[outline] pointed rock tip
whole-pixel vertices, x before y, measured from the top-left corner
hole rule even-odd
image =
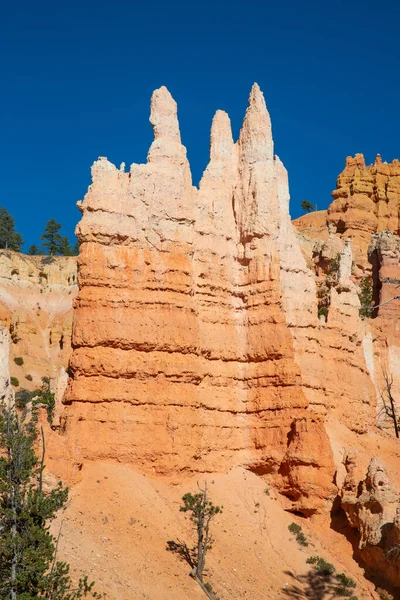
[[[164,137],[179,142],[181,141],[177,113],[177,104],[169,91],[164,85],[152,92],[151,103],[150,122],[153,127],[155,139]]]
[[[230,156],[234,145],[231,126],[231,122],[229,116],[225,111],[217,110],[212,120],[210,144],[210,160],[218,159]]]
[[[270,116],[267,109],[264,97],[257,83],[252,86],[249,98],[248,105],[239,137],[239,146],[241,150],[241,155],[244,160],[251,164],[259,161],[270,160],[272,161],[274,157],[272,133]]]
[[[254,83],[251,89],[250,95],[249,98],[249,106],[261,106],[266,109],[266,105],[264,96],[262,91],[257,83]]]
[[[229,139],[233,141],[231,123],[229,115],[225,111],[217,110],[213,117],[211,129],[211,142],[215,135],[219,135],[223,134]]]
[[[154,98],[156,100],[160,98],[165,100],[166,101],[171,101],[172,104],[176,105],[176,103],[171,94],[166,86],[160,86],[160,87],[154,90],[152,96],[152,102]]]

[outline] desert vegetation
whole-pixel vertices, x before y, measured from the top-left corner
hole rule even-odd
[[[36,453],[38,428],[36,411],[32,410],[29,419],[25,410],[20,415],[12,406],[8,406],[3,402],[0,407],[0,597],[9,600],[34,600],[39,598],[57,600],[78,600],[85,597],[102,598],[94,589],[94,582],[89,582],[86,575],[75,584],[70,577],[68,563],[59,560],[57,555],[58,541],[49,531],[49,524],[66,504],[68,497],[68,489],[61,484],[47,492],[44,487],[45,447],[43,429],[41,439],[41,454],[40,459]]]

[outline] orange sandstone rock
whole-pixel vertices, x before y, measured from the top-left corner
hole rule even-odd
[[[76,441],[86,459],[110,458],[133,463],[144,471],[175,475],[179,473],[224,470],[240,464],[261,472],[277,471],[287,448],[287,437],[292,421],[308,404],[301,388],[300,373],[283,310],[280,255],[281,211],[286,212],[285,228],[289,229],[287,180],[278,158],[274,157],[270,119],[259,86],[253,86],[238,143],[233,142],[229,117],[219,110],[212,123],[210,161],[198,189],[193,188],[186,150],[180,141],[176,104],[165,87],[153,93],[150,118],[155,134],[146,165],[133,165],[127,174],[101,158],[92,167],[93,182],[80,206],[83,216],[76,232],[82,245],[78,263],[80,291],[75,303],[71,376],[65,398],[67,434]],[[304,272],[309,285],[313,285],[311,273]]]
[[[367,248],[370,242],[370,238],[373,233],[388,230],[396,234],[399,234],[400,182],[400,163],[396,158],[391,164],[383,163],[379,154],[373,165],[366,166],[363,154],[356,154],[355,158],[347,157],[345,170],[338,176],[336,188],[332,193],[334,200],[328,209],[327,222],[334,224],[339,234],[352,240],[355,253],[355,263],[362,269],[368,268]]]

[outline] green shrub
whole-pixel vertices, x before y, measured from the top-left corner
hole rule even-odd
[[[17,366],[22,366],[24,363],[24,359],[21,357],[15,357],[14,360],[15,364],[19,365]]]
[[[366,277],[361,280],[360,285],[360,291],[358,295],[360,302],[360,316],[368,318],[373,315],[373,309],[371,308],[373,295],[373,291],[372,282],[370,277]]]
[[[311,556],[305,561],[309,564],[312,564],[316,573],[324,583],[324,591],[329,592],[332,598],[337,597],[347,598],[350,600],[358,600],[358,598],[353,595],[353,591],[356,587],[356,584],[354,580],[343,573],[335,574],[335,567],[330,563],[329,563],[319,556]]]
[[[332,576],[335,570],[334,566],[326,561],[322,558],[317,556],[312,556],[307,559],[306,563],[313,565],[316,572],[320,575],[326,577]]]
[[[344,597],[348,598],[352,597],[352,590],[357,587],[355,581],[351,578],[347,577],[344,573],[339,573],[341,574],[336,574],[336,579],[338,583],[334,590],[335,595],[339,597]]]
[[[301,532],[296,535],[296,540],[301,546],[306,547],[309,545],[305,536],[303,532]]]
[[[289,531],[295,535],[296,536],[296,540],[301,546],[305,547],[309,546],[306,538],[302,530],[301,526],[293,522],[288,527]]]
[[[32,381],[33,379],[32,375],[28,374],[27,374],[25,378],[27,379],[25,380]]]
[[[15,387],[19,387],[20,383],[19,385],[19,380],[15,377],[11,377],[10,379],[11,385]]]
[[[42,387],[32,392],[31,391],[32,401],[35,406],[39,404],[44,405],[46,408],[48,420],[51,425],[53,419],[55,404],[55,394],[50,391],[50,379],[47,377],[42,377]]]
[[[288,526],[289,531],[294,534],[297,534],[301,532],[301,526],[293,522]]]
[[[28,390],[26,389],[22,389],[15,393],[15,400],[17,408],[21,410],[25,408],[27,405],[32,399],[32,393]]]

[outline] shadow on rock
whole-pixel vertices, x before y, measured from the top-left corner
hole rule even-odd
[[[343,586],[341,582],[343,575],[334,575],[334,573],[321,573],[313,569],[304,574],[297,576],[289,571],[285,571],[285,575],[291,577],[295,582],[282,590],[282,598],[320,600],[332,600],[338,596],[350,598],[348,600],[358,600],[351,589],[346,589],[347,585]]]
[[[196,548],[189,548],[186,543],[178,541],[174,541],[170,540],[171,541],[167,541],[167,550],[173,553],[178,555],[181,559],[188,563],[193,570],[197,566],[197,553]]]

